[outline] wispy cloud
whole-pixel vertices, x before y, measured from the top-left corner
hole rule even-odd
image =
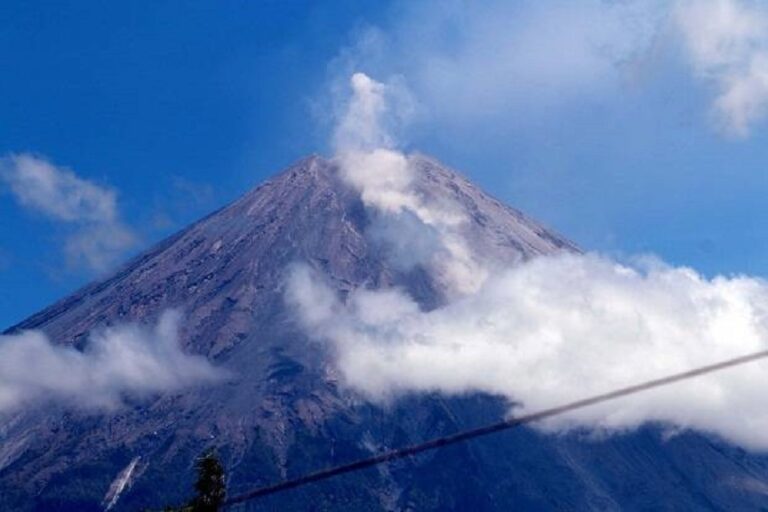
[[[758,2],[742,2],[735,0],[686,0],[679,3],[676,12],[676,20],[684,37],[696,74],[713,83],[718,91],[713,110],[718,120],[727,132],[739,136],[748,136],[754,124],[761,120],[768,111],[768,5]]]
[[[177,312],[170,311],[163,314],[154,328],[130,324],[114,327],[92,333],[83,352],[72,347],[55,344],[42,332],[30,331],[0,337],[0,413],[47,402],[54,402],[80,408],[111,408],[119,406],[126,396],[140,397],[151,394],[175,390],[220,379],[226,374],[212,365],[204,357],[185,354],[179,346],[177,333],[181,317]]]
[[[693,70],[694,77],[716,87],[712,105],[718,125],[728,133],[744,136],[765,117],[768,94],[767,35],[768,5],[744,0],[612,1],[601,0],[538,2],[509,2],[498,0],[476,3],[458,0],[451,2],[415,2],[400,4],[393,22],[385,26],[371,26],[359,31],[350,45],[342,50],[331,65],[332,73],[345,77],[355,70],[381,77],[397,77],[411,88],[421,104],[425,118],[434,123],[474,123],[513,116],[521,122],[537,113],[567,108],[575,102],[620,94],[641,68],[647,68],[656,53],[674,54],[677,67]],[[655,73],[656,78],[665,79],[664,73]]]
[[[121,256],[136,243],[136,235],[120,220],[115,191],[79,177],[69,169],[59,167],[40,157],[28,154],[14,154],[0,160],[0,180],[6,183],[20,205],[71,228],[65,243],[65,251],[71,263],[82,265],[99,272],[106,270]]]

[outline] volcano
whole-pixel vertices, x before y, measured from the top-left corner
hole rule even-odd
[[[407,291],[425,310],[441,304],[447,292],[426,268],[393,266],[379,243],[367,234],[372,218],[358,194],[341,180],[335,163],[313,155],[298,162],[228,206],[199,221],[129,262],[112,276],[88,286],[6,331],[43,330],[55,343],[83,348],[92,329],[129,322],[152,323],[168,308],[183,314],[180,341],[186,352],[203,355],[229,373],[224,382],[128,401],[122,408],[108,413],[76,410],[57,404],[28,408],[0,419],[0,510],[137,510],[181,503],[189,496],[196,458],[207,448],[216,448],[227,471],[230,495],[391,449],[502,419],[509,407],[503,399],[479,394],[457,397],[415,393],[385,405],[371,403],[345,387],[326,345],[308,337],[285,302],[285,276],[288,266],[301,261],[325,276],[340,298],[357,288],[399,287]],[[768,460],[694,432],[664,440],[657,427],[649,426],[628,434],[599,439],[577,434],[553,436],[522,428],[241,504],[237,510],[447,510],[755,510],[768,505]],[[424,197],[457,205],[468,220],[463,234],[475,251],[511,266],[536,256],[579,249],[566,239],[494,199],[455,172],[427,157],[414,156],[415,190]]]

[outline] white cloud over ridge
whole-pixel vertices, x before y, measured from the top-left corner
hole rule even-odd
[[[746,0],[629,0],[617,2],[603,0],[536,2],[507,2],[499,0],[477,3],[460,1],[402,3],[391,25],[360,30],[350,46],[341,51],[330,68],[344,77],[356,69],[382,77],[397,76],[412,88],[432,123],[474,123],[501,117],[517,116],[566,108],[572,103],[619,94],[627,83],[633,83],[662,54],[675,54],[678,67],[692,70],[694,77],[713,87],[712,112],[717,125],[730,135],[746,136],[768,113],[768,31],[768,4]]]
[[[85,409],[110,409],[120,406],[126,396],[140,397],[155,393],[172,391],[204,383],[217,381],[225,376],[224,372],[211,365],[204,357],[185,354],[179,347],[177,333],[181,315],[169,310],[161,316],[156,326],[151,328],[128,324],[91,333],[88,343],[82,352],[72,347],[53,344],[43,332],[28,331],[17,334],[0,336],[0,413],[9,412],[35,404],[54,402]]]
[[[483,392],[503,396],[519,405],[517,412],[531,412],[768,348],[768,282],[746,277],[705,279],[690,269],[659,266],[643,269],[625,266],[594,255],[564,255],[539,258],[491,276],[480,290],[432,311],[423,311],[403,290],[356,290],[344,303],[306,267],[298,267],[289,280],[288,295],[308,332],[331,342],[345,383],[375,401],[389,400],[405,393],[438,391],[449,394]],[[768,411],[763,394],[768,385],[768,365],[755,363],[592,407],[550,420],[543,428],[560,430],[581,426],[609,433],[634,428],[646,422],[658,422],[675,429],[695,429],[716,434],[739,445],[762,450],[768,449]]]
[[[65,242],[65,251],[71,264],[81,264],[98,272],[106,270],[121,256],[136,243],[136,235],[120,220],[115,191],[83,179],[68,169],[56,166],[44,159],[30,154],[14,154],[0,160],[0,180],[5,182],[21,206],[71,227],[70,232]]]

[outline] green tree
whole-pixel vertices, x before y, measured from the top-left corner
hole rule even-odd
[[[189,504],[191,512],[218,512],[223,504],[226,496],[226,489],[224,468],[213,450],[208,450],[197,460],[196,467],[198,475],[194,487],[196,495]]]

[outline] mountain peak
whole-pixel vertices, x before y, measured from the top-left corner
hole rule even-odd
[[[282,265],[291,261],[306,260],[328,272],[335,279],[351,287],[366,282],[380,283],[397,281],[395,274],[365,236],[369,216],[357,193],[339,178],[337,163],[314,153],[298,161],[227,206],[197,222],[135,258],[111,277],[93,284],[22,322],[8,331],[42,328],[61,343],[76,343],[91,329],[105,323],[142,319],[168,307],[183,307],[190,313],[216,290],[220,292],[238,286],[256,296],[255,290],[279,290]],[[427,156],[417,155],[411,158],[416,192],[434,200],[446,201],[459,206],[469,218],[465,234],[479,252],[509,262],[558,250],[574,250],[575,246],[522,214],[487,195],[461,175]],[[60,319],[66,311],[66,323]],[[72,322],[74,312],[79,321]]]
[[[112,276],[88,286],[19,324],[13,330],[40,329],[58,344],[84,347],[89,332],[103,326],[129,322],[150,323],[168,309],[181,310],[184,319],[178,336],[185,351],[205,355],[234,376],[226,385],[191,390],[182,394],[161,396],[114,416],[65,412],[57,408],[33,411],[20,416],[0,434],[0,496],[8,489],[26,489],[40,500],[60,498],[68,482],[76,482],[83,499],[102,499],[87,494],[97,488],[107,493],[112,480],[129,465],[136,481],[117,506],[140,508],[158,504],[150,499],[168,491],[152,484],[168,472],[164,469],[172,459],[185,469],[198,454],[200,445],[215,442],[226,447],[227,467],[258,465],[257,476],[245,471],[232,473],[232,486],[246,486],[267,475],[279,476],[296,469],[296,450],[306,449],[296,440],[308,435],[325,450],[335,435],[319,433],[326,428],[348,429],[362,424],[355,395],[343,389],[327,348],[310,340],[299,326],[284,297],[286,271],[292,263],[306,263],[324,275],[340,297],[359,287],[380,288],[396,286],[406,290],[425,309],[440,303],[443,290],[427,269],[417,265],[407,268],[394,264],[374,232],[376,217],[364,204],[359,193],[342,179],[336,161],[310,154],[230,204],[195,223],[133,259]],[[410,156],[414,191],[426,200],[449,204],[463,214],[462,234],[478,254],[511,264],[535,255],[574,249],[569,242],[482,192],[469,181],[427,156]],[[357,433],[335,449],[359,451]],[[41,451],[38,457],[24,458],[19,442]],[[86,468],[97,461],[109,470],[87,473]],[[407,421],[414,434],[421,426]],[[168,489],[180,489],[177,481]]]

